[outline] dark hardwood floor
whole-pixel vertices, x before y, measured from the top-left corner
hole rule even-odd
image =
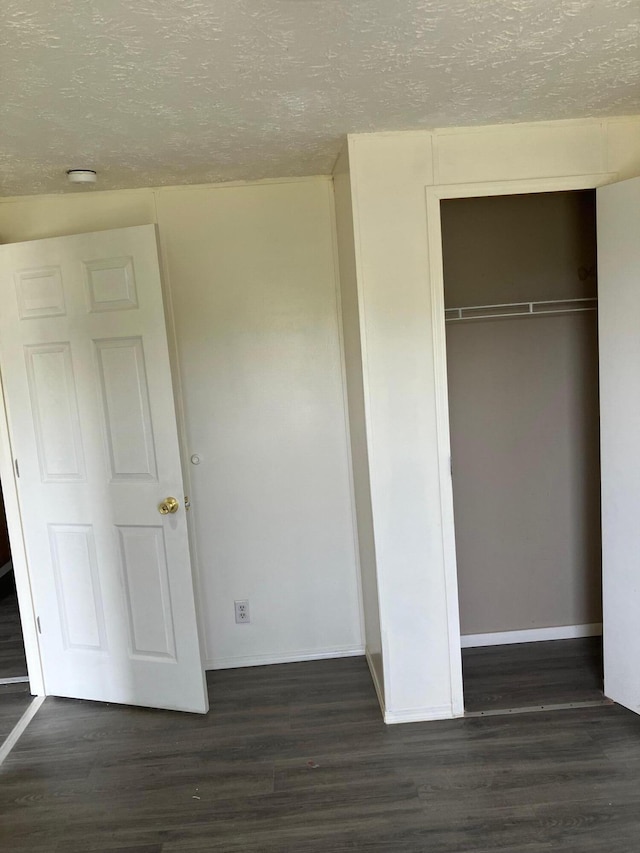
[[[25,683],[18,684],[0,685],[0,744],[5,740],[19,720],[31,702],[32,697],[29,691],[29,685]]]
[[[25,676],[27,672],[26,660],[13,573],[11,572],[0,579],[0,679],[19,676]]]
[[[465,711],[477,711],[603,700],[602,637],[463,649],[463,670]]]
[[[364,659],[354,658],[210,673],[211,713],[205,717],[48,698],[0,771],[0,850],[7,853],[264,853],[448,853],[501,851],[535,853],[633,853],[640,843],[640,718],[617,706],[391,726],[383,724]]]

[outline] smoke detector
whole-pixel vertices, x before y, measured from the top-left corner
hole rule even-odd
[[[96,183],[97,179],[97,173],[95,170],[81,169],[69,169],[66,174],[70,183],[79,184],[89,184]]]

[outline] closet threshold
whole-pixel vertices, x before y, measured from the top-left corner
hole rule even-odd
[[[550,703],[538,705],[498,709],[492,709],[473,711],[465,711],[464,718],[472,718],[525,714],[565,710],[585,709],[594,707],[611,706],[615,705],[615,702],[608,698],[604,697],[600,699],[560,703]]]
[[[579,298],[575,299],[539,301],[463,307],[445,309],[445,322],[458,322],[467,320],[527,316],[574,313],[597,310],[597,298]]]

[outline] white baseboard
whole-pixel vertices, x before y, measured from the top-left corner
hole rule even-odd
[[[10,560],[2,566],[0,566],[0,578],[9,573],[13,568],[12,561]]]
[[[398,711],[385,711],[384,718],[385,723],[390,724],[395,724],[417,722],[428,722],[454,718],[453,710],[451,705],[438,706],[407,709],[402,709]]]
[[[386,709],[383,691],[379,681],[376,669],[367,650],[365,654],[385,724],[391,725],[415,722],[427,722],[454,718],[454,714],[451,705],[406,709],[402,709],[398,711],[390,711]]]
[[[214,670],[260,666],[288,663],[357,656],[362,656],[366,653],[363,645],[328,648],[312,651],[302,651],[298,653],[279,655],[261,655],[235,656],[231,658],[216,658],[205,660],[204,664],[205,670]]]
[[[602,635],[602,624],[598,623],[588,624],[552,627],[514,631],[467,635],[461,636],[461,648],[467,648],[508,644],[514,644],[555,640],[579,638]]]

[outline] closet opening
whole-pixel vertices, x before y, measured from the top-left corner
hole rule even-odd
[[[441,199],[441,210],[450,436],[465,713],[478,714],[553,706],[571,706],[605,701],[603,697],[597,294],[596,202],[594,190]]]

